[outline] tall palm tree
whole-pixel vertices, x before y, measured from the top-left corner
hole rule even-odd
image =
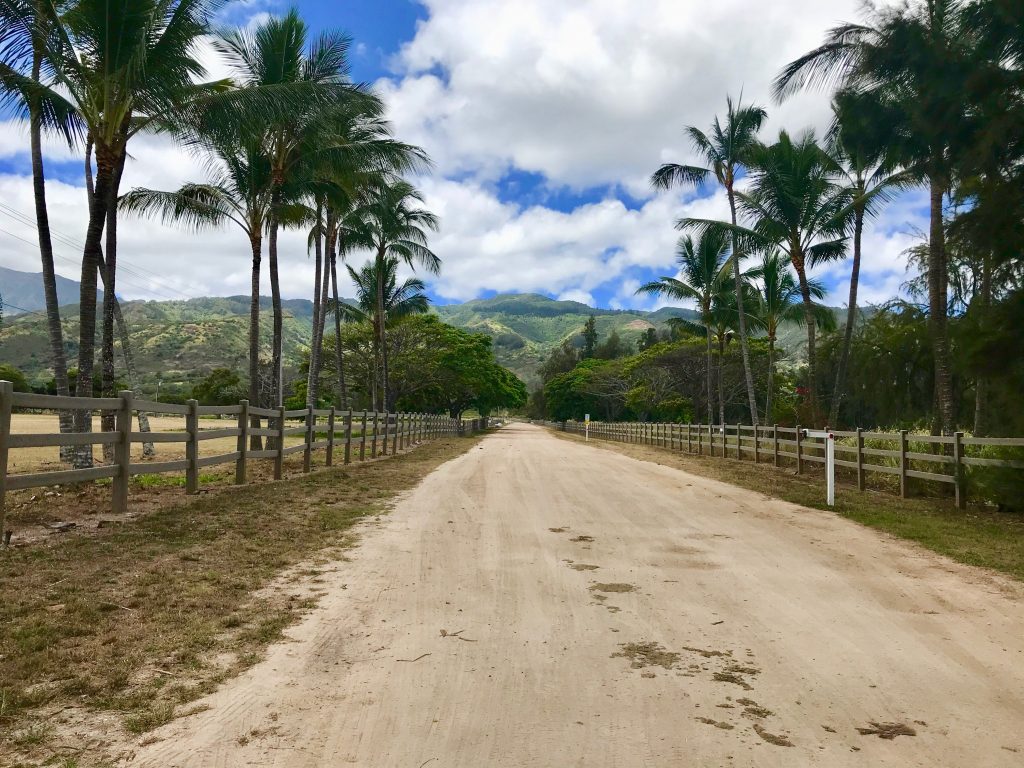
[[[390,407],[388,361],[386,341],[386,308],[385,304],[387,263],[391,258],[402,262],[413,268],[420,266],[433,275],[440,272],[441,260],[428,246],[428,232],[438,230],[439,221],[435,214],[419,206],[423,201],[422,194],[407,181],[399,181],[392,183],[381,183],[368,193],[363,202],[352,214],[354,244],[367,248],[373,252],[376,279],[376,303],[373,320],[376,351],[375,358],[379,373],[379,401],[385,411]]]
[[[160,216],[165,223],[180,223],[198,231],[231,223],[239,227],[248,238],[251,255],[251,280],[249,334],[249,400],[255,406],[260,406],[259,371],[260,347],[260,284],[263,237],[269,221],[271,188],[269,163],[258,147],[253,146],[240,131],[219,130],[215,135],[195,136],[192,141],[208,158],[208,180],[204,183],[187,183],[174,192],[135,188],[122,196],[119,203],[121,210],[132,214]],[[262,439],[254,435],[251,439],[253,449],[258,450],[262,445]],[[258,428],[261,420],[254,415],[251,426]]]
[[[356,322],[372,322],[376,310],[378,285],[383,283],[385,314],[388,321],[397,321],[411,314],[426,313],[429,309],[429,298],[425,293],[426,285],[423,280],[413,277],[407,278],[401,283],[397,282],[398,258],[390,257],[384,261],[384,275],[382,279],[377,274],[378,264],[374,261],[367,261],[358,271],[347,265],[347,270],[356,288],[356,305],[343,304],[339,305],[342,314],[346,319]],[[336,312],[339,307],[331,307]]]
[[[749,191],[736,193],[740,210],[751,223],[749,227],[702,219],[683,219],[681,225],[704,231],[729,230],[749,249],[766,251],[777,248],[785,253],[797,274],[802,297],[808,341],[808,384],[813,422],[820,422],[816,380],[815,317],[814,303],[807,271],[815,265],[844,257],[846,251],[844,215],[848,209],[849,192],[835,183],[839,165],[817,144],[813,132],[807,132],[795,139],[783,130],[772,145],[757,144],[747,155],[752,181]]]
[[[268,256],[274,319],[272,354],[276,397],[282,396],[283,330],[279,276],[278,236],[282,221],[282,210],[289,198],[319,169],[332,168],[340,174],[371,166],[387,171],[416,170],[428,162],[422,151],[386,137],[386,124],[378,123],[383,132],[353,136],[338,128],[339,116],[358,103],[358,112],[367,120],[379,119],[384,111],[384,103],[364,86],[352,83],[348,77],[350,37],[338,31],[324,32],[309,44],[309,30],[294,8],[280,18],[273,17],[253,28],[226,32],[215,43],[232,67],[235,82],[244,89],[298,86],[307,97],[286,114],[267,116],[258,110],[244,114],[244,120],[258,128],[271,170],[271,204],[268,228]]]
[[[42,143],[43,130],[61,135],[73,146],[79,135],[79,123],[73,106],[44,83],[44,71],[47,82],[52,80],[52,60],[59,51],[49,45],[55,38],[48,26],[57,20],[45,11],[45,0],[0,0],[0,107],[11,105],[18,112],[28,115],[34,204],[42,268],[44,298],[51,360],[57,394],[64,397],[70,393],[67,372],[67,363],[57,295],[53,248],[48,216]],[[58,415],[61,433],[71,432],[74,428],[72,411],[60,411]],[[70,461],[73,453],[70,448],[61,446],[61,460]]]
[[[757,134],[767,114],[761,107],[734,104],[730,96],[727,100],[727,113],[724,126],[716,116],[709,136],[696,127],[690,126],[685,129],[695,147],[709,167],[669,164],[662,165],[652,176],[651,183],[656,189],[669,189],[678,184],[699,185],[713,175],[726,192],[730,208],[732,226],[737,226],[736,194],[735,187],[738,171],[745,165],[747,153],[756,142]],[[741,253],[736,238],[732,236],[733,270],[733,285],[735,290],[739,333],[748,401],[753,425],[758,425],[758,412],[748,345],[740,272]]]
[[[929,324],[934,348],[936,397],[943,432],[951,435],[956,422],[947,316],[947,261],[942,204],[951,185],[956,147],[972,129],[971,115],[965,109],[964,87],[972,73],[971,36],[962,33],[963,0],[915,0],[909,3],[872,12],[867,24],[844,24],[829,31],[824,44],[788,64],[776,79],[775,90],[780,98],[809,85],[835,85],[843,92],[852,112],[885,127],[887,143],[894,158],[929,188],[930,214],[927,273],[929,301]]]
[[[637,288],[636,294],[663,296],[676,301],[695,301],[706,336],[706,391],[708,424],[713,422],[712,367],[712,328],[714,323],[713,310],[733,288],[730,277],[729,238],[726,232],[719,230],[707,232],[697,240],[689,235],[681,236],[677,244],[676,257],[679,269],[676,277],[665,276]]]
[[[764,255],[758,270],[759,288],[752,314],[755,322],[765,333],[769,346],[767,370],[767,391],[765,401],[765,423],[772,424],[772,403],[775,357],[775,346],[779,329],[783,324],[798,324],[804,320],[801,289],[789,267],[787,257],[777,252],[769,252]],[[834,317],[829,309],[820,304],[815,304],[815,314],[818,327],[824,329],[834,325]],[[814,299],[823,300],[828,293],[819,280],[809,279],[808,284],[809,292]]]
[[[841,93],[835,102],[836,122],[830,134],[830,153],[838,162],[840,168],[838,182],[846,188],[850,197],[848,216],[844,216],[852,232],[852,257],[847,317],[843,341],[837,366],[829,415],[829,425],[838,425],[839,409],[845,392],[847,367],[857,313],[857,297],[862,251],[862,240],[865,221],[877,215],[882,204],[890,200],[896,192],[912,185],[913,175],[894,168],[884,149],[884,143],[876,134],[881,126],[863,124],[858,114],[851,111]]]

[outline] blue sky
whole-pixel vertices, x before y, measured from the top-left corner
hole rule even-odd
[[[634,296],[636,285],[657,275],[673,274],[674,220],[683,215],[725,217],[723,194],[713,187],[653,195],[646,180],[661,162],[695,160],[681,133],[684,125],[707,126],[731,93],[762,104],[770,111],[764,139],[780,130],[824,129],[829,117],[827,94],[804,94],[779,106],[769,99],[770,78],[786,62],[819,42],[825,29],[838,21],[858,19],[858,0],[778,0],[770,5],[728,0],[711,5],[691,0],[402,0],[306,0],[295,5],[314,31],[337,26],[353,35],[353,78],[373,84],[385,100],[398,137],[424,147],[436,161],[433,173],[416,180],[443,224],[432,245],[445,263],[440,277],[431,281],[431,294],[440,303],[515,291],[539,292],[608,307],[652,308],[653,300]],[[245,292],[248,284],[248,251],[238,232],[189,233],[151,221],[127,220],[121,227],[121,258],[136,271],[119,285],[126,298],[160,298]],[[866,235],[862,297],[877,302],[895,294],[906,277],[904,252],[924,227],[923,196],[913,192],[886,209]],[[65,242],[59,246],[58,270],[76,277],[75,243],[84,231],[80,153],[53,144],[47,151],[52,217]],[[160,137],[139,137],[124,184],[168,189],[203,176],[202,163]],[[32,214],[25,127],[11,120],[0,123],[0,198],[17,211]],[[282,284],[286,296],[302,297],[311,292],[312,270],[300,232],[284,235]],[[229,24],[252,24],[289,6],[277,0],[247,0],[230,5],[222,18]],[[0,231],[0,265],[36,271],[39,259],[29,245]],[[837,305],[845,302],[849,266],[840,264],[818,271]],[[0,228],[31,241],[31,229],[2,214]]]

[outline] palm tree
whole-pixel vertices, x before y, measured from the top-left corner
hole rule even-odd
[[[53,249],[47,209],[44,165],[41,146],[43,131],[60,134],[73,146],[79,134],[79,124],[73,106],[43,83],[44,67],[48,74],[52,66],[51,52],[48,41],[53,38],[48,26],[55,20],[45,9],[44,0],[0,0],[0,107],[12,102],[16,110],[28,115],[34,202],[42,269],[44,297],[50,352],[57,394],[64,397],[70,393],[67,372],[67,363],[57,296]],[[67,433],[74,429],[73,411],[59,411],[60,432]],[[70,461],[73,453],[69,447],[61,446],[61,460]],[[27,67],[29,73],[27,78],[23,71]]]
[[[385,281],[387,274],[387,262],[391,259],[404,262],[411,267],[420,266],[432,274],[440,273],[441,259],[427,247],[428,231],[437,231],[439,224],[438,217],[417,204],[423,202],[422,194],[408,182],[398,181],[394,183],[381,183],[374,188],[350,217],[353,222],[353,244],[370,249],[374,254],[376,279],[376,303],[373,320],[376,351],[375,359],[380,375],[380,400],[383,410],[388,410],[390,405],[386,331]]]
[[[259,374],[260,344],[260,284],[263,235],[268,225],[270,206],[270,167],[267,158],[237,130],[233,135],[220,129],[215,135],[195,136],[193,142],[209,159],[209,177],[206,183],[189,183],[172,192],[135,188],[121,197],[119,204],[121,210],[132,214],[160,216],[165,223],[180,223],[198,231],[232,222],[244,232],[249,242],[251,255],[251,280],[249,338],[249,400],[255,407],[260,405]],[[259,450],[262,446],[261,438],[254,435],[251,439],[252,449]],[[254,428],[260,428],[260,418],[253,415],[251,423]]]
[[[367,261],[358,271],[347,265],[347,270],[355,286],[357,302],[355,306],[343,303],[331,309],[335,312],[340,308],[343,317],[353,322],[372,322],[376,310],[378,285],[383,283],[385,314],[389,322],[398,321],[411,314],[426,313],[429,309],[429,297],[425,294],[426,286],[423,280],[414,277],[408,278],[399,284],[397,280],[397,273],[399,262],[397,258],[389,257],[384,262],[384,275],[381,280],[377,275],[378,264],[374,261]]]
[[[776,79],[775,90],[781,98],[807,85],[836,84],[845,98],[850,114],[860,114],[863,120],[884,126],[886,141],[894,159],[929,187],[930,217],[927,266],[930,330],[934,348],[936,396],[943,433],[952,434],[956,420],[946,306],[948,289],[943,209],[944,198],[952,182],[955,149],[972,127],[963,87],[972,73],[971,36],[962,33],[962,0],[919,0],[893,8],[874,11],[866,25],[845,24],[830,30],[823,45],[788,64]]]
[[[789,267],[785,256],[777,252],[770,252],[765,254],[757,271],[760,285],[753,313],[755,323],[765,332],[768,343],[767,390],[765,406],[765,423],[772,424],[772,403],[775,350],[778,331],[782,325],[799,323],[804,320],[801,289]],[[815,303],[815,314],[818,327],[824,329],[834,325],[834,318],[830,309]],[[808,286],[811,296],[819,301],[824,299],[828,292],[819,280],[809,279]]]
[[[215,44],[233,68],[236,82],[242,89],[296,87],[306,96],[287,113],[268,117],[258,110],[246,113],[243,120],[257,128],[271,169],[271,203],[268,230],[268,256],[274,319],[272,361],[277,399],[282,395],[282,318],[279,276],[278,237],[287,196],[305,193],[304,183],[328,168],[341,174],[369,167],[396,172],[423,168],[428,162],[422,151],[378,134],[353,136],[338,128],[340,119],[355,110],[367,120],[379,119],[385,109],[381,100],[361,85],[351,83],[348,77],[350,37],[337,31],[324,32],[307,47],[308,28],[294,8],[281,18],[270,18],[252,30],[246,29],[224,33]],[[386,132],[386,124],[377,124]]]
[[[716,116],[710,137],[696,127],[688,126],[685,131],[709,167],[668,164],[661,166],[652,176],[651,183],[657,189],[669,189],[677,184],[696,185],[703,183],[711,174],[725,188],[730,207],[732,225],[737,226],[736,197],[735,185],[738,172],[745,163],[747,154],[756,141],[756,135],[767,115],[761,107],[736,105],[728,97],[726,121],[724,127]],[[740,252],[736,238],[732,236],[733,270],[733,284],[736,294],[739,334],[749,406],[753,425],[758,425],[758,412],[748,345],[740,273]]]
[[[848,208],[850,194],[834,182],[839,166],[817,143],[811,131],[795,139],[783,130],[777,142],[770,145],[758,144],[749,151],[748,162],[753,179],[749,191],[736,193],[740,208],[751,227],[735,226],[704,219],[684,219],[680,225],[705,231],[730,230],[749,249],[767,251],[777,248],[785,253],[797,274],[803,302],[808,341],[808,380],[813,423],[820,421],[816,382],[815,311],[807,270],[819,264],[843,257],[846,251],[844,215]]]
[[[708,232],[696,240],[689,235],[682,236],[677,243],[676,256],[679,269],[676,277],[664,276],[655,281],[649,282],[637,289],[636,294],[663,296],[676,301],[695,301],[706,336],[706,390],[708,425],[713,422],[712,367],[712,328],[714,323],[713,310],[733,288],[730,277],[729,250],[729,239],[724,231],[718,230]]]
[[[847,189],[851,199],[848,216],[844,216],[852,230],[852,259],[846,327],[838,361],[828,423],[834,426],[838,424],[839,410],[845,390],[846,373],[855,322],[857,317],[857,297],[862,251],[864,221],[877,215],[882,204],[890,200],[895,192],[911,185],[914,179],[907,172],[896,170],[885,154],[882,141],[873,136],[875,126],[863,126],[857,116],[844,107],[845,100],[840,96],[835,102],[836,120],[830,136],[830,153],[840,164],[839,182]]]

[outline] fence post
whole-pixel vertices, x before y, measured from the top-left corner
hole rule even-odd
[[[737,423],[736,428],[737,439],[736,442],[737,454],[736,456],[737,460],[742,460],[742,444],[741,425]]]
[[[908,490],[907,483],[908,479],[907,474],[907,461],[906,457],[907,449],[907,430],[900,430],[899,437],[899,445],[900,492],[901,498],[907,498],[908,494]]]
[[[691,424],[687,423],[686,428],[687,450],[687,454],[692,453],[692,437]]]
[[[344,464],[349,464],[351,460],[352,423],[353,417],[353,412],[351,408],[347,411],[345,429]]]
[[[758,464],[760,459],[759,430],[759,428],[757,424],[753,425],[754,445],[754,463]]]
[[[379,425],[379,413],[374,410],[373,423],[373,431],[371,443],[371,458],[376,458],[377,456],[378,431]]]
[[[187,401],[189,412],[186,416],[186,431],[188,435],[186,446],[186,494],[197,494],[199,489],[198,454],[198,400],[191,399]]]
[[[333,457],[335,438],[335,427],[336,409],[333,405],[329,410],[328,421],[328,440],[327,444],[325,462],[328,467],[333,466]]]
[[[802,457],[802,430],[801,425],[797,424],[796,427],[796,463],[797,461],[796,473],[801,475],[803,466]]]
[[[954,476],[955,498],[955,502],[958,509],[964,510],[966,506],[966,489],[964,481],[963,465],[962,460],[963,455],[962,432],[955,432],[953,438]]]
[[[8,439],[11,433],[11,422],[13,391],[13,383],[8,381],[0,381],[0,547],[7,544],[6,523],[6,503],[5,499],[6,493],[9,448]]]
[[[285,437],[284,433],[285,429],[286,411],[285,406],[281,405],[278,410],[278,416],[277,420],[278,428],[277,444],[278,444],[276,455],[274,461],[274,480],[280,480],[283,476],[283,464],[285,444]]]
[[[311,469],[311,459],[312,445],[314,433],[313,427],[314,408],[308,405],[305,423],[306,428],[305,433],[305,442],[303,460],[303,473],[309,473]]]
[[[245,399],[240,401],[240,411],[238,419],[238,427],[240,432],[236,446],[239,455],[236,462],[235,485],[243,485],[246,481],[246,465],[248,449],[249,414],[248,415],[249,401]]]
[[[368,411],[364,409],[362,416],[361,432],[360,453],[359,460],[361,462],[365,460],[365,456],[367,440]]]
[[[402,425],[401,414],[397,411],[394,415],[395,426],[394,434],[392,440],[392,455],[395,455],[399,449],[400,438]]]
[[[773,425],[773,463],[775,467],[779,467],[779,448],[778,427],[777,423]]]
[[[119,435],[119,439],[114,448],[114,462],[118,468],[118,474],[112,479],[112,511],[117,514],[123,514],[127,512],[130,475],[131,432],[133,409],[133,392],[129,390],[118,392],[121,402],[115,417],[115,428]]]
[[[858,427],[855,434],[856,444],[856,470],[858,491],[865,491],[865,476],[863,462],[863,449],[864,441],[862,433],[862,428]]]
[[[393,415],[386,410],[383,415],[383,436],[381,454],[384,455],[388,455],[389,430],[390,430],[391,419]]]

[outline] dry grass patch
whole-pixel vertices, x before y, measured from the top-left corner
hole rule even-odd
[[[388,501],[446,461],[477,444],[479,437],[437,439],[390,460],[323,471],[278,483],[251,486],[189,498],[85,535],[67,534],[37,545],[0,551],[0,754],[40,762],[76,754],[90,765],[106,758],[99,738],[93,744],[73,743],[66,737],[72,727],[89,732],[89,721],[112,718],[128,733],[143,733],[181,714],[181,705],[212,691],[218,683],[259,661],[265,648],[316,601],[287,581],[278,589],[265,589],[286,570],[304,562],[337,559],[353,539],[349,528],[360,519],[383,512]]]

